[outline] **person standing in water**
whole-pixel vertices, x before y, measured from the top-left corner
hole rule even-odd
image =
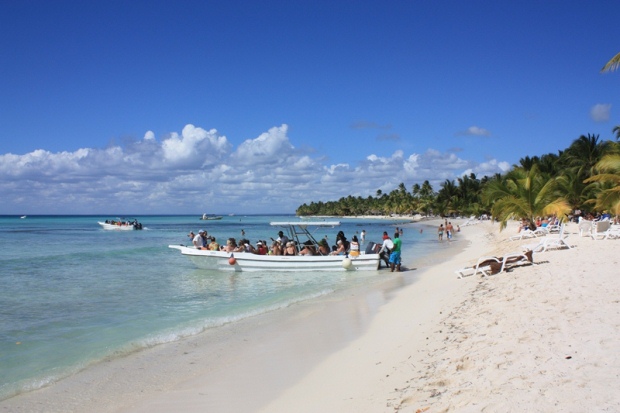
[[[402,242],[399,236],[399,232],[395,232],[393,242],[394,246],[390,255],[389,261],[392,273],[396,269],[397,273],[401,271],[401,250]]]
[[[444,227],[441,223],[438,229],[438,240],[442,242],[443,240]]]

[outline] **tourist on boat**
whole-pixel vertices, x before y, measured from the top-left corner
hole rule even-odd
[[[342,239],[338,239],[336,247],[336,249],[329,254],[332,255],[343,255],[345,254],[347,250],[346,251],[345,245]]]
[[[233,252],[246,252],[246,247],[245,245],[247,241],[244,239],[240,239],[239,243],[238,244],[234,249]]]
[[[188,237],[190,238],[190,240],[194,241],[193,240],[195,236],[195,235],[193,231],[190,231],[189,235],[188,233]]]
[[[304,247],[299,253],[299,255],[309,255],[311,256],[316,255],[316,252],[314,247],[312,243],[313,242],[309,240],[304,243]]]
[[[262,241],[258,241],[257,244],[257,246],[254,253],[260,255],[266,255],[268,250],[267,249],[266,244]]]
[[[212,251],[219,251],[220,249],[220,245],[216,242],[216,238],[213,236],[211,236],[211,241],[208,246],[208,249]]]
[[[227,241],[226,245],[221,247],[221,250],[225,252],[234,252],[234,251],[237,247],[236,240],[233,238],[229,238]]]
[[[359,256],[360,254],[360,245],[358,239],[356,235],[354,235],[350,243],[349,251],[349,255],[355,257]]]
[[[326,239],[322,239],[319,243],[319,251],[318,251],[320,255],[329,255],[330,253],[330,249]]]
[[[206,232],[204,230],[200,230],[197,235],[193,238],[193,243],[194,247],[198,249],[202,249],[205,245],[206,236]]]
[[[289,241],[288,243],[287,241],[285,248],[283,252],[283,255],[291,255],[289,256],[297,255],[296,246],[295,248],[295,243],[291,241]]]
[[[249,240],[245,239],[242,244],[244,246],[245,250],[245,252],[251,253],[255,253],[256,250]]]
[[[277,241],[279,241],[281,246],[287,246],[285,245],[289,242],[289,238],[285,235],[284,235],[283,231],[279,231]],[[272,239],[273,241],[273,238]]]
[[[283,252],[281,246],[280,242],[276,240],[274,240],[272,244],[271,248],[269,252],[270,255],[282,255]]]
[[[342,241],[343,248],[345,253],[349,250],[350,246],[350,242],[347,239],[343,231],[339,231],[336,237],[336,241]],[[336,248],[336,250],[337,250],[341,249],[337,242]]]

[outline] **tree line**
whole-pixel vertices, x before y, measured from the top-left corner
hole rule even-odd
[[[414,183],[409,192],[404,182],[387,194],[377,189],[376,196],[360,197],[347,196],[335,201],[319,201],[297,207],[296,214],[301,216],[324,215],[344,216],[367,215],[414,214],[448,216],[452,215],[465,216],[488,214],[500,221],[503,229],[509,219],[528,219],[533,223],[537,216],[557,215],[560,219],[575,210],[594,212],[607,211],[616,215],[620,214],[620,126],[613,129],[617,141],[603,140],[597,135],[582,135],[563,151],[543,155],[523,158],[506,173],[479,178],[473,173],[454,180],[445,180],[436,192],[427,179],[422,184]]]

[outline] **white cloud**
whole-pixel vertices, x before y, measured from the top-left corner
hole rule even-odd
[[[596,122],[605,122],[609,120],[610,116],[611,104],[596,104],[591,108],[590,113],[591,118]]]
[[[249,139],[235,147],[214,129],[208,130],[188,124],[180,133],[172,133],[159,142],[152,131],[147,131],[143,139],[103,149],[84,148],[71,152],[54,153],[40,149],[24,155],[5,154],[0,156],[0,214],[71,213],[202,213],[206,205],[209,211],[241,213],[292,212],[301,204],[313,201],[327,201],[350,195],[367,197],[375,194],[376,190],[391,191],[402,182],[409,188],[415,183],[427,180],[436,188],[444,181],[462,176],[464,170],[489,175],[509,169],[509,163],[493,160],[480,164],[460,158],[453,153],[430,149],[423,153],[406,153],[398,149],[389,156],[369,155],[354,165],[340,162],[329,164],[310,147],[296,148],[289,139],[287,124],[272,128],[253,139]]]
[[[457,135],[470,136],[483,136],[487,137],[491,136],[491,132],[486,129],[478,127],[479,126],[471,126],[465,130],[458,133],[457,134]]]

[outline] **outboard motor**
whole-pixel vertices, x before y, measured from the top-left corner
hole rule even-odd
[[[376,254],[379,248],[377,248],[378,246],[377,244],[371,241],[370,241],[367,246],[365,250],[365,254]]]

